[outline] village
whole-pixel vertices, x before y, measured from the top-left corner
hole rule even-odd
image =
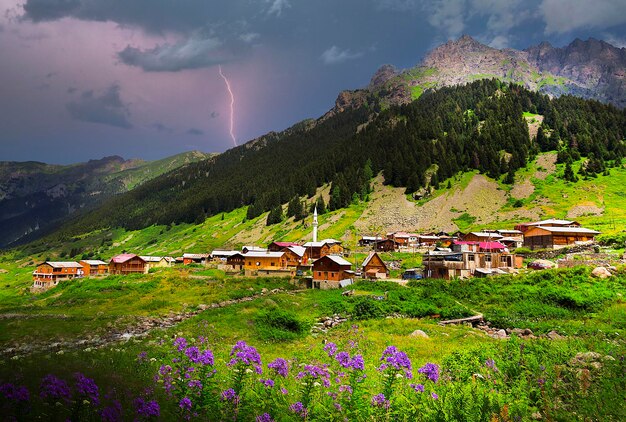
[[[344,246],[342,241],[334,239],[318,239],[318,218],[316,209],[313,216],[312,240],[305,243],[275,241],[265,246],[247,245],[238,250],[218,249],[203,253],[184,253],[181,257],[139,255],[134,253],[124,253],[114,256],[108,260],[86,259],[78,261],[48,261],[38,264],[33,273],[33,291],[43,291],[57,286],[60,282],[87,277],[99,277],[110,275],[146,274],[154,269],[193,264],[220,270],[229,276],[288,278],[303,288],[330,289],[347,287],[359,279],[399,281],[426,278],[440,278],[449,280],[457,278],[483,277],[502,274],[517,274],[524,266],[524,257],[514,252],[520,248],[527,250],[556,250],[567,247],[593,244],[598,231],[583,227],[576,221],[552,219],[518,224],[512,229],[484,230],[466,233],[412,233],[401,231],[390,232],[383,236],[362,236],[353,250]],[[405,253],[421,256],[421,267],[405,269],[398,278],[390,278],[390,266],[398,263],[385,262],[380,256],[384,254]],[[527,268],[542,269],[552,267],[550,261],[539,261],[527,264]]]

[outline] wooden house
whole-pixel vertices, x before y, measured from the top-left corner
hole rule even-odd
[[[286,267],[293,267],[297,268],[304,264],[304,256],[307,249],[302,246],[291,246],[282,250],[285,254],[286,262]]]
[[[414,233],[409,233],[400,231],[398,232],[387,233],[387,238],[392,240],[396,242],[398,249],[405,249],[414,248],[418,246],[419,235]]]
[[[127,253],[114,256],[109,263],[109,274],[140,274],[148,272],[148,265],[142,258],[134,254]]]
[[[81,260],[80,263],[82,265],[85,276],[99,276],[108,274],[108,265],[106,262],[99,260]]]
[[[433,234],[426,234],[424,235],[419,235],[418,238],[418,244],[421,246],[429,246],[427,247],[435,246],[440,240],[440,236]]]
[[[313,283],[312,288],[326,289],[344,287],[351,284],[354,277],[354,272],[351,263],[340,256],[334,255],[326,255],[313,262]]]
[[[140,256],[140,258],[144,260],[149,270],[153,268],[162,268],[171,267],[173,259],[169,257],[153,256]]]
[[[246,254],[249,252],[265,252],[268,250],[265,248],[251,245],[247,245],[242,247],[242,251],[245,255]]]
[[[515,230],[520,231],[525,234],[530,228],[539,226],[546,227],[581,227],[580,223],[575,221],[554,219],[549,219],[535,222],[522,223],[515,226]]]
[[[201,264],[206,264],[209,258],[209,254],[202,254],[184,253],[183,256],[183,264],[185,265],[194,264],[192,263]]]
[[[428,278],[441,278],[445,279],[464,278],[489,275],[510,273],[522,267],[523,263],[523,258],[504,250],[493,252],[481,251],[477,244],[475,249],[469,250],[448,252],[430,251],[423,256],[424,276]],[[475,246],[473,245],[462,245],[465,246]]]
[[[374,249],[379,252],[392,252],[398,250],[399,246],[399,244],[393,240],[391,239],[384,239],[374,243]]]
[[[227,258],[227,265],[232,265],[235,270],[244,270],[247,275],[268,275],[272,274],[277,275],[283,275],[282,270],[287,270],[287,260],[285,252],[250,252],[246,254],[240,253],[231,256]]]
[[[343,254],[343,248],[340,241],[332,239],[325,239],[318,242],[308,242],[303,245],[305,249],[304,262],[302,263],[306,264],[310,261],[314,261],[324,256],[333,254],[334,255],[339,255]]]
[[[378,236],[362,236],[359,240],[358,242],[359,246],[363,247],[370,246],[374,245],[377,242],[384,240],[382,237]]]
[[[36,269],[33,273],[33,289],[47,289],[56,286],[59,281],[82,277],[84,276],[83,266],[79,263],[73,261],[69,262],[48,261],[38,264]]]
[[[292,242],[273,242],[268,245],[267,250],[273,252],[279,252],[289,247],[296,246],[302,246],[298,243]]]
[[[227,261],[227,258],[236,254],[240,253],[239,251],[231,250],[213,250],[211,253],[211,259],[214,261],[223,262]]]
[[[363,262],[361,266],[362,272],[362,276],[369,279],[383,279],[389,277],[389,270],[384,262],[376,252],[370,252],[369,254]]]
[[[524,246],[531,249],[556,249],[573,245],[593,242],[595,238],[601,232],[585,228],[573,226],[569,227],[545,226],[529,227],[524,234]]]
[[[495,232],[470,232],[463,237],[463,241],[485,242],[496,241],[504,236],[501,235]]]

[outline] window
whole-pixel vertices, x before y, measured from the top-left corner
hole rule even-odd
[[[256,263],[256,266],[260,266],[260,262],[258,260]]]
[[[485,262],[491,262],[491,256],[490,254],[486,254],[485,257]]]
[[[271,262],[271,266],[275,266],[275,262]]]

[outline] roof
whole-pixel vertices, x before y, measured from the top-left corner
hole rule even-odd
[[[46,264],[47,264],[54,268],[82,268],[83,266],[77,262],[73,261],[47,261],[39,265]]]
[[[373,257],[379,255],[375,252],[370,252],[363,262],[362,265],[362,267],[366,267],[370,262],[373,258]],[[383,264],[386,268],[386,265],[383,261]],[[381,261],[382,263],[382,258]]]
[[[580,227],[563,227],[541,226],[537,226],[536,228],[545,230],[554,233],[566,233],[589,234],[600,234],[600,232],[591,229]]]
[[[363,236],[362,235],[361,240],[368,240],[373,241],[380,240],[384,239],[382,237],[374,236]]]
[[[265,251],[263,252],[251,251],[245,254],[242,253],[242,256],[246,257],[263,258],[279,258],[283,256],[285,252],[273,252]]]
[[[553,224],[558,225],[566,225],[579,224],[575,221],[566,220],[554,219],[546,219],[548,220],[536,221],[538,222],[523,223],[520,225],[531,226],[537,226]]]
[[[485,250],[489,250],[506,249],[506,246],[501,243],[497,241],[493,241],[491,242],[479,242],[479,248]]]
[[[127,261],[136,257],[140,259],[142,258],[134,254],[130,254],[126,253],[127,254],[120,254],[115,256],[111,258],[110,262],[117,263],[122,263],[127,262]]]
[[[388,236],[399,237],[418,237],[419,235],[414,233],[400,232],[395,232],[391,233],[388,233]]]
[[[183,256],[183,258],[194,259],[204,259],[209,257],[209,254],[198,254],[188,253],[184,253]]]
[[[353,280],[351,279],[344,279],[339,282],[340,287],[342,287],[343,288],[353,284]]]
[[[79,262],[83,262],[91,266],[94,265],[107,265],[107,263],[103,261],[99,260],[82,260]]]
[[[300,246],[300,244],[295,242],[272,242],[270,245],[272,244],[277,246],[285,248],[293,246]]]
[[[212,250],[211,256],[215,257],[218,256],[228,257],[236,254],[240,253],[239,251],[231,250],[214,250],[213,252]]]
[[[249,245],[247,245],[242,247],[242,252],[244,249],[250,252],[252,251],[259,252],[267,251],[267,248],[265,248],[257,246]]]
[[[477,237],[497,238],[499,238],[504,237],[501,235],[496,233],[486,232],[472,232],[468,234],[471,234]]]
[[[341,244],[342,242],[338,240],[330,238],[325,239],[321,240],[321,243],[332,244]]]
[[[418,235],[419,239],[427,239],[436,240],[440,239],[440,236],[432,235]]]
[[[165,257],[153,256],[140,256],[140,258],[147,262],[160,262]]]
[[[307,248],[297,245],[295,246],[291,246],[286,248],[295,254],[301,257],[304,256],[306,249]]]
[[[522,235],[523,233],[522,231],[518,230],[510,230],[506,229],[508,230],[497,230],[497,233],[502,234],[510,235],[517,234]]]
[[[480,242],[474,241],[465,241],[453,240],[453,244],[456,245],[475,245],[479,243]]]
[[[329,259],[337,264],[342,266],[346,266],[347,265],[351,267],[353,265],[348,261],[344,259],[344,258],[337,255],[327,255],[325,256],[320,258],[314,262],[314,263],[326,258],[327,259]]]

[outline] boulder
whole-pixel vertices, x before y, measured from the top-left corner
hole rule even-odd
[[[563,336],[562,336],[556,332],[557,331],[551,330],[547,335],[548,338],[552,340],[558,340],[563,338]]]
[[[505,339],[508,337],[506,331],[503,329],[501,329],[492,335],[493,338],[500,339]]]
[[[609,277],[612,275],[610,271],[605,267],[596,267],[591,273],[592,276],[596,278],[604,279]]]
[[[416,330],[409,335],[411,337],[425,338],[429,338],[429,337],[424,331],[420,330]]]

